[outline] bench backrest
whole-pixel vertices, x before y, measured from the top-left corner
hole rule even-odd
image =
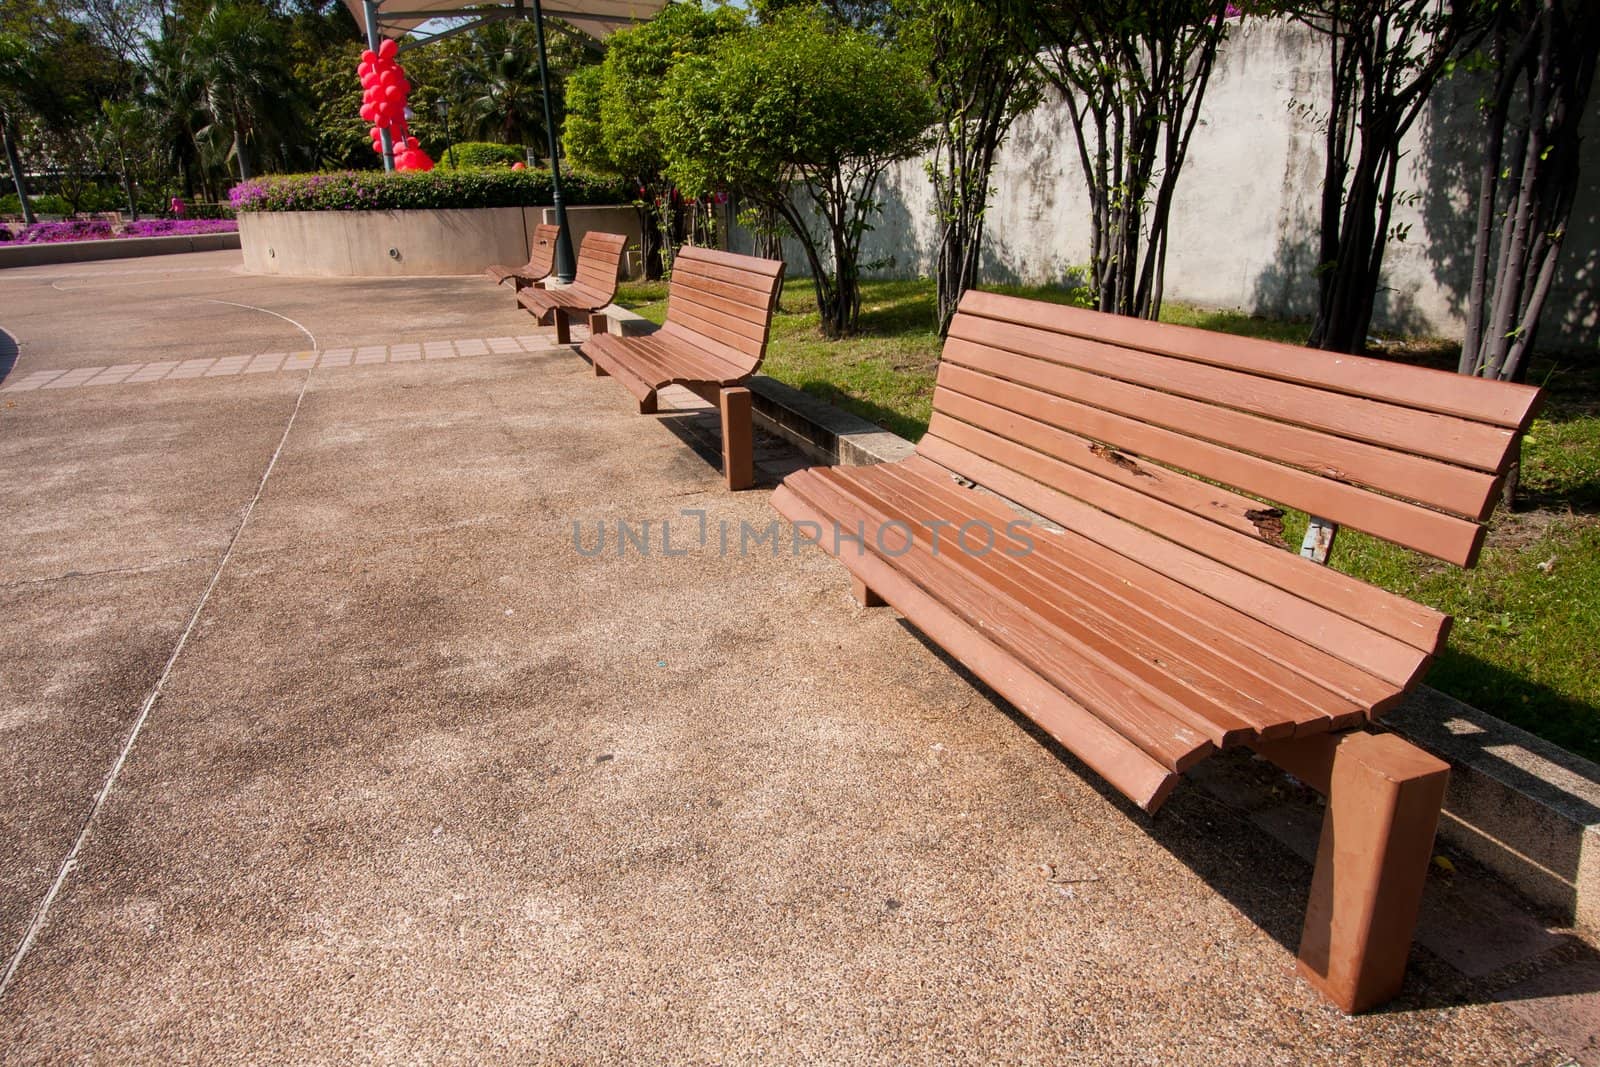
[[[627,240],[625,235],[596,231],[590,231],[583,236],[578,253],[574,284],[592,291],[601,303],[609,303],[616,293],[623,255]]]
[[[527,274],[535,279],[547,277],[553,271],[556,243],[561,229],[555,224],[541,223],[536,226],[530,242],[530,257],[525,269]]]
[[[973,291],[963,299],[943,351],[929,431],[918,450],[975,482],[990,463],[1169,537],[1183,538],[1187,521],[1163,529],[1175,508],[1270,543],[1282,533],[1275,513],[1259,501],[1274,501],[1467,567],[1475,561],[1503,477],[1541,398],[1536,388]],[[1152,498],[1171,507],[1146,508]]]
[[[699,347],[714,354],[746,375],[755,371],[762,361],[784,272],[784,262],[687,245],[674,257],[665,330],[689,338]]]

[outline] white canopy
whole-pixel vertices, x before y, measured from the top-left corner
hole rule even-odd
[[[377,0],[377,34],[398,39],[431,20],[471,18],[484,21],[533,16],[530,0]],[[543,0],[543,13],[599,41],[631,23],[650,19],[666,6],[667,0]],[[364,0],[343,0],[365,35],[367,30],[367,6]]]

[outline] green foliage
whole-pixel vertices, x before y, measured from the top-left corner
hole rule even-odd
[[[592,171],[627,176],[649,183],[666,170],[666,152],[656,122],[657,106],[667,77],[677,65],[709,51],[720,40],[743,29],[743,18],[731,8],[703,9],[698,3],[670,3],[655,19],[612,36],[599,74],[581,74],[569,86],[568,133],[563,144],[574,164]]]
[[[837,336],[853,331],[859,312],[859,245],[880,205],[874,200],[877,183],[887,165],[922,149],[933,116],[923,82],[912,60],[868,33],[839,27],[812,10],[800,10],[722,41],[709,55],[678,62],[666,79],[654,121],[667,154],[667,174],[687,196],[729,189],[780,214],[805,249],[825,331]]]
[[[454,166],[459,169],[503,168],[526,159],[526,151],[523,146],[473,141],[454,144],[442,153],[438,161],[441,166],[449,167],[453,156]]]
[[[551,204],[551,176],[547,170],[436,170],[428,172],[352,172],[270,176],[239,184],[230,193],[230,199],[239,211],[308,211],[452,209]],[[571,205],[626,203],[624,189],[616,182],[573,175],[563,181],[564,200]]]

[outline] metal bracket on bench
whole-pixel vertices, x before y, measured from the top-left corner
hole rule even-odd
[[[1300,551],[1301,556],[1319,564],[1326,564],[1340,525],[1316,516],[1310,516]]]

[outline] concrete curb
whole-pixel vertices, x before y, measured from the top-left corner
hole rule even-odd
[[[112,239],[45,244],[0,246],[0,269],[196,252],[237,249],[242,245],[237,231],[211,234]]]
[[[1449,762],[1453,769],[1439,836],[1490,868],[1560,922],[1600,936],[1600,766],[1425,685],[1378,723]],[[913,443],[768,377],[758,376],[750,381],[758,423],[822,461],[848,466],[900,461],[914,451]]]

